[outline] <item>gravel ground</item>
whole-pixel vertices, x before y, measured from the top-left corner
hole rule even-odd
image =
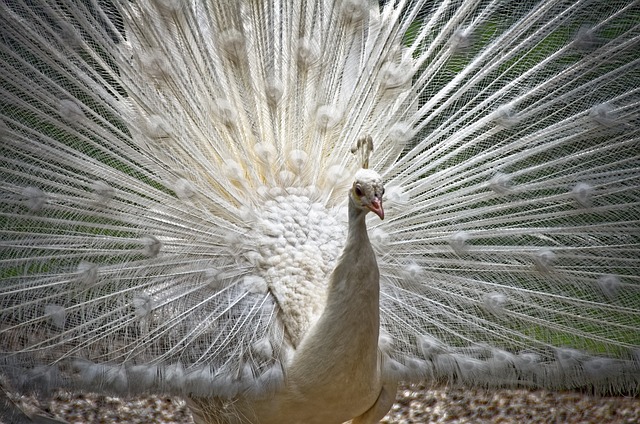
[[[389,413],[381,422],[387,424],[466,423],[630,423],[640,423],[640,398],[610,397],[595,397],[573,392],[557,393],[543,391],[517,390],[474,390],[453,388],[439,389],[428,389],[422,386],[412,386],[399,389],[397,400]],[[181,424],[194,423],[184,401],[170,397],[150,396],[124,400],[119,398],[92,394],[72,394],[60,392],[42,406],[47,415],[75,424],[88,423],[113,423],[117,422],[131,424],[153,423],[164,424]],[[33,408],[34,400],[27,398],[14,399],[26,410]]]

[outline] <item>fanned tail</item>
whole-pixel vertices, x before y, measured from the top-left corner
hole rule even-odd
[[[348,153],[356,139],[369,134],[376,144],[369,166],[385,176],[386,220],[368,224],[381,271],[381,348],[387,379],[447,381],[486,386],[590,387],[600,392],[637,392],[640,375],[640,215],[639,105],[640,99],[638,2],[547,1],[525,6],[496,1],[368,3],[358,1],[204,3],[169,1],[93,1],[58,3],[11,0],[0,4],[3,33],[0,45],[0,167],[0,369],[21,389],[46,392],[59,385],[127,394],[154,390],[201,396],[261,395],[282,385],[284,365],[323,306],[326,280],[345,241],[345,187],[360,163]]]

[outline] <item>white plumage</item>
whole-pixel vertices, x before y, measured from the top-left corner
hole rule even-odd
[[[0,4],[1,43],[0,158],[0,372],[13,390],[48,394],[56,387],[127,394],[166,392],[187,397],[204,422],[297,422],[339,422],[360,416],[360,422],[377,422],[390,407],[398,381],[423,381],[491,387],[518,386],[637,394],[640,375],[640,158],[638,154],[640,97],[640,2],[543,1],[526,4],[502,1],[384,2],[380,4],[357,0],[296,2],[258,1],[221,2],[164,0],[63,2],[7,0]],[[349,244],[355,219],[347,210],[362,163],[379,173],[384,184],[385,220],[371,216],[359,227],[360,243]],[[353,260],[371,245],[380,281]],[[355,285],[331,280],[343,266]],[[359,340],[359,320],[376,330]],[[369,174],[362,189],[381,186]]]

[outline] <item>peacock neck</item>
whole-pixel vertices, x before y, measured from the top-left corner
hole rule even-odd
[[[367,355],[377,352],[377,346],[379,327],[379,273],[375,255],[367,235],[366,220],[366,212],[357,208],[351,199],[349,199],[349,223],[347,241],[329,280],[324,311],[307,335],[300,346],[301,351],[321,349],[334,351],[343,351],[343,358],[362,358],[363,353]],[[330,341],[336,345],[329,350]]]
[[[375,334],[376,344],[379,324],[379,273],[375,255],[368,236],[366,224],[366,212],[356,207],[353,200],[349,197],[349,223],[346,244],[330,281],[327,300],[327,312],[341,315],[341,320],[347,321],[351,320],[358,321],[361,327]]]
[[[348,213],[348,229],[347,242],[346,240],[344,251],[348,252],[352,250],[348,249],[353,246],[357,246],[364,247],[365,245],[370,247],[370,242],[368,236],[366,224],[366,214],[368,213],[361,209],[357,208],[352,198],[349,196]],[[371,251],[372,255],[373,251]]]

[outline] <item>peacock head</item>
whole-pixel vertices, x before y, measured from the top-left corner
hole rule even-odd
[[[356,174],[352,188],[350,192],[350,196],[357,208],[366,212],[371,211],[380,217],[380,219],[384,219],[384,212],[382,204],[382,197],[384,193],[384,188],[381,176],[375,171],[368,169],[360,169]]]

